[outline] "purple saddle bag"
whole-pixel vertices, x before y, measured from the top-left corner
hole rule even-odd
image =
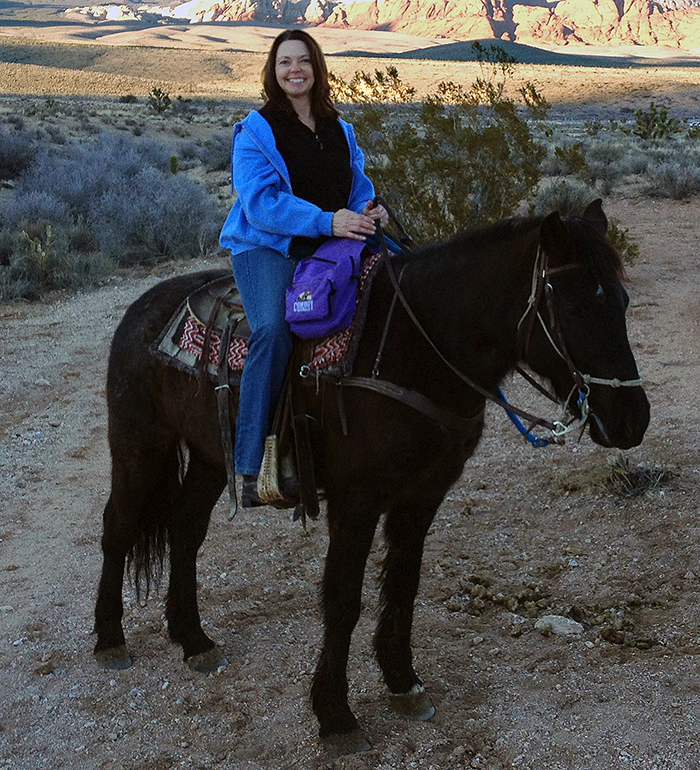
[[[359,280],[361,255],[366,246],[364,241],[333,238],[323,243],[312,256],[301,260],[296,268],[292,284],[286,291],[286,319],[290,324],[293,333],[304,339],[323,337],[350,327],[354,316]]]

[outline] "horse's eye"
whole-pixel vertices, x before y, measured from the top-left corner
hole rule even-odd
[[[602,286],[600,285],[599,284],[596,293],[596,297],[600,302],[604,302],[606,297],[605,292]]]
[[[579,303],[564,300],[562,303],[562,307],[564,312],[567,317],[572,318],[580,318],[583,314],[583,310]]]

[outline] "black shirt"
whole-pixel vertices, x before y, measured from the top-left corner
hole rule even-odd
[[[317,120],[315,132],[301,122],[295,113],[281,110],[268,103],[259,112],[271,126],[277,147],[285,162],[289,173],[293,194],[316,205],[323,210],[334,212],[348,206],[352,183],[352,174],[349,148],[343,129],[336,118]],[[326,238],[315,239],[297,236],[291,241],[290,254],[297,258],[309,257]]]

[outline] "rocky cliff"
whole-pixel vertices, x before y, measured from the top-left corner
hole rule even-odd
[[[700,48],[700,0],[539,0],[217,0],[191,0],[175,7],[140,7],[130,14],[154,13],[198,22],[223,21],[259,21],[286,26],[300,23],[371,30],[383,30],[435,37],[469,40],[492,38],[527,43],[667,46],[689,50]]]

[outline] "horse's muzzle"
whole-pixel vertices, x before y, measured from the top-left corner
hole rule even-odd
[[[642,386],[607,393],[601,398],[596,398],[591,394],[591,409],[589,417],[590,435],[592,440],[599,445],[611,448],[628,449],[639,445],[642,441],[650,421],[650,406]]]

